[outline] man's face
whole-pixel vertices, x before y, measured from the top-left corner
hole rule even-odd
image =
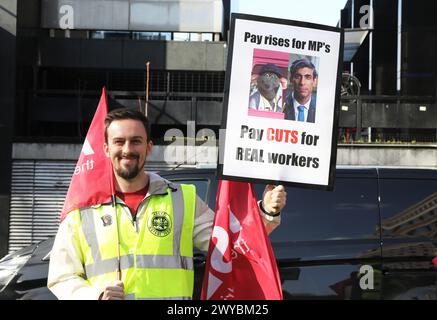
[[[293,84],[294,92],[294,96],[296,100],[304,100],[306,103],[310,97],[314,87],[317,85],[317,78],[314,78],[314,70],[308,67],[305,67],[295,70],[291,80]]]
[[[142,122],[136,120],[126,119],[124,120],[116,120],[111,123],[107,129],[108,140],[104,145],[104,150],[107,156],[111,159],[116,175],[126,180],[131,180],[138,176],[138,175],[143,169],[147,155],[152,151],[152,142],[147,143],[147,134]]]

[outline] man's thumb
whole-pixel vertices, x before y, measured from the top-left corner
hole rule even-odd
[[[265,191],[267,192],[268,191],[272,191],[276,186],[272,184],[267,184],[269,185],[266,185]]]

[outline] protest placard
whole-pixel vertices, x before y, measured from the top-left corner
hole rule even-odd
[[[288,184],[312,188],[332,190],[335,170],[341,69],[343,45],[343,33],[340,28],[287,20],[240,14],[232,14],[225,89],[224,110],[222,129],[226,129],[220,138],[225,140],[220,146],[219,157],[218,176],[224,179]]]

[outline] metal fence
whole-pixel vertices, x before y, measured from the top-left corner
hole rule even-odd
[[[385,96],[363,95],[342,95],[340,105],[338,142],[347,144],[356,143],[437,143],[437,108],[436,97],[426,96]],[[26,95],[27,105],[22,110],[27,110],[16,124],[17,135],[21,137],[52,137],[58,135],[69,137],[83,138],[92,117],[100,92],[94,91],[77,92],[69,90],[37,90]],[[150,122],[155,126],[154,131],[160,132],[172,126],[185,126],[188,121],[195,121],[197,125],[218,130],[222,119],[223,101],[223,93],[151,91],[148,105]],[[110,108],[125,106],[126,107],[137,108],[144,105],[144,91],[109,91],[109,102]]]
[[[343,96],[341,100],[339,122],[339,142],[346,143],[432,143],[437,142],[437,105],[435,97],[423,96]]]

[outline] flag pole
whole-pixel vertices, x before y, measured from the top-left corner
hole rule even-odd
[[[115,194],[112,194],[111,199],[112,197],[112,205],[114,209],[116,222],[117,234],[117,245],[118,249],[117,254],[117,265],[116,276],[117,280],[121,281],[121,276],[120,249],[120,242],[119,227],[117,211],[116,204],[116,198]]]
[[[114,173],[112,164],[109,159],[108,157],[107,160],[110,164],[109,168],[110,172],[110,181],[111,197],[111,201],[112,207],[114,211],[116,227],[117,237],[117,260],[116,279],[120,281],[121,281],[121,277],[120,248],[120,238],[119,229],[118,216],[116,204],[116,195],[114,183],[114,178],[115,180]],[[103,89],[105,93],[105,98],[107,102],[107,94],[105,86]]]
[[[116,204],[116,197],[114,185],[114,177],[112,172],[110,181],[112,193],[111,197],[111,201],[115,216],[116,223],[117,239],[117,263],[116,276],[117,280],[121,281],[121,270],[120,255],[121,257],[120,250],[120,236],[119,229],[118,216]],[[112,163],[111,165],[111,171],[112,169]]]
[[[147,118],[148,114],[148,108],[149,90],[149,72],[150,62],[148,61],[146,61],[146,88],[145,105],[145,115]]]

